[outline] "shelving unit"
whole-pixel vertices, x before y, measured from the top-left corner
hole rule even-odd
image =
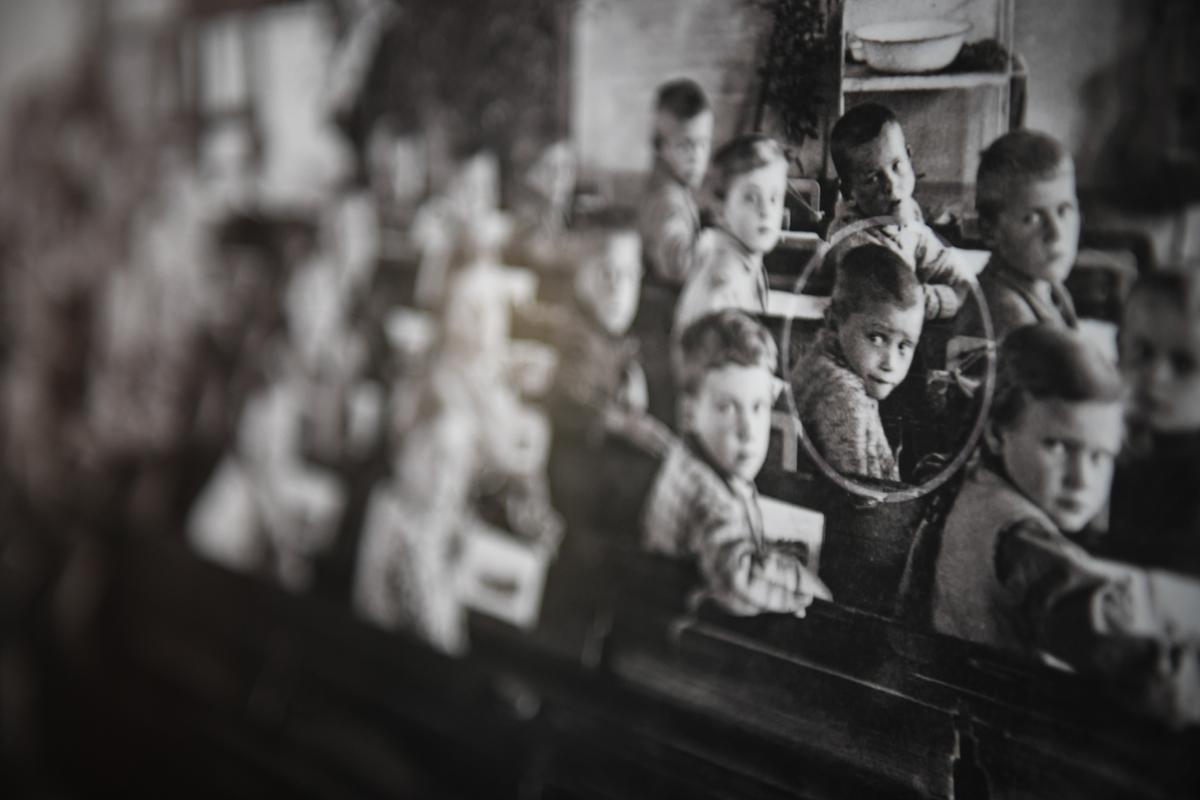
[[[843,94],[870,92],[927,91],[962,89],[971,89],[979,87],[1002,87],[1009,83],[1012,74],[1005,72],[975,72],[892,75],[877,73],[862,64],[847,64],[843,73],[841,88]]]
[[[1002,72],[939,72],[923,74],[884,74],[847,58],[849,40],[856,29],[870,23],[928,18],[956,19],[971,23],[967,42],[994,38],[1013,54],[1014,0],[829,0],[830,34],[838,36],[836,82],[831,110],[837,119],[849,108],[867,101],[881,102],[893,108],[903,123],[919,176],[918,196],[926,206],[949,210],[962,218],[971,217],[974,174],[979,153],[994,139],[1011,128],[1014,72],[1011,59]],[[825,177],[835,178],[826,135]]]

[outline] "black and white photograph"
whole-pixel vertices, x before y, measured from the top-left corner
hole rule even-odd
[[[43,800],[107,797],[593,800],[636,798],[1192,800],[1200,788],[1200,3],[1178,0],[0,0],[0,798]]]

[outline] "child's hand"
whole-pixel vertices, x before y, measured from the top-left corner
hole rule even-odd
[[[605,406],[602,413],[605,431],[622,437],[644,451],[653,455],[665,456],[676,438],[669,428],[655,417],[643,412],[630,410],[610,404]]]
[[[775,613],[789,613],[802,618],[814,599],[832,600],[831,594],[820,579],[806,567],[794,554],[772,549],[763,557],[760,567],[765,590],[760,597],[763,611]]]

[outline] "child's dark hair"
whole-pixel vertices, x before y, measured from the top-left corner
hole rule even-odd
[[[976,207],[981,218],[988,221],[995,219],[1011,192],[1013,185],[1052,178],[1067,171],[1073,171],[1073,162],[1067,149],[1054,137],[1042,132],[1022,129],[1004,134],[991,143],[982,153],[976,177]]]
[[[746,366],[761,366],[774,374],[779,351],[770,333],[759,323],[743,311],[732,309],[725,309],[702,316],[687,327],[680,340],[679,385],[683,394],[690,395],[698,391],[707,373],[729,365]]]
[[[656,110],[667,112],[678,120],[685,121],[692,119],[710,107],[706,94],[699,84],[692,79],[683,78],[670,81],[660,86],[656,98]]]
[[[662,84],[657,92],[655,106],[656,112],[668,114],[677,120],[685,122],[710,109],[708,98],[698,83],[691,79],[681,78]],[[663,139],[662,133],[657,128],[657,122],[653,142],[656,152],[661,147]]]
[[[899,254],[882,245],[869,244],[852,248],[838,264],[830,308],[831,319],[839,322],[856,313],[880,306],[908,309],[924,303],[923,289],[914,271]]]
[[[1002,428],[1011,425],[1020,415],[1030,399],[1039,400],[1054,399],[1072,402],[1118,402],[1124,398],[1124,386],[1116,367],[1104,353],[1075,330],[1050,323],[1041,323],[1018,328],[1007,335],[1001,343],[998,357],[996,387],[990,418],[992,425]]]
[[[712,177],[711,187],[714,196],[719,200],[723,201],[733,180],[738,176],[773,163],[788,163],[786,151],[775,139],[761,134],[748,134],[737,137],[726,143],[713,155],[710,170]]]
[[[1181,312],[1195,319],[1200,319],[1200,272],[1194,267],[1190,269],[1175,267],[1168,267],[1147,272],[1138,276],[1131,289],[1125,303],[1126,310],[1136,298],[1149,295],[1167,300]]]
[[[634,237],[638,239],[640,248],[640,235],[635,225],[631,223],[624,223],[613,220],[598,221],[593,219],[582,225],[576,226],[569,231],[567,237],[568,255],[576,265],[577,272],[581,271],[598,257],[607,256],[610,244],[615,237]],[[637,262],[640,269],[641,263],[639,255]]]
[[[899,120],[891,109],[878,103],[866,103],[850,109],[836,122],[830,134],[831,157],[840,182],[843,195],[849,197],[850,176],[853,169],[850,150],[872,141],[879,137],[889,124],[899,125]]]

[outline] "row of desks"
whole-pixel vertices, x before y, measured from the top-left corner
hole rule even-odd
[[[524,633],[478,615],[471,620],[472,653],[461,661],[438,655],[401,633],[383,631],[362,622],[337,598],[299,597],[198,561],[176,542],[127,540],[111,551],[111,582],[94,667],[71,679],[82,697],[59,720],[102,783],[133,789],[173,781],[184,796],[255,796],[284,789],[295,796],[820,797],[1195,797],[1200,787],[1196,732],[1175,733],[1124,710],[1087,679],[1010,662],[981,648],[903,627],[885,616],[818,602],[804,619],[777,616],[737,619],[707,608],[689,612],[681,602],[693,577],[684,565],[641,554],[621,532],[571,532],[551,571],[538,628]]]

